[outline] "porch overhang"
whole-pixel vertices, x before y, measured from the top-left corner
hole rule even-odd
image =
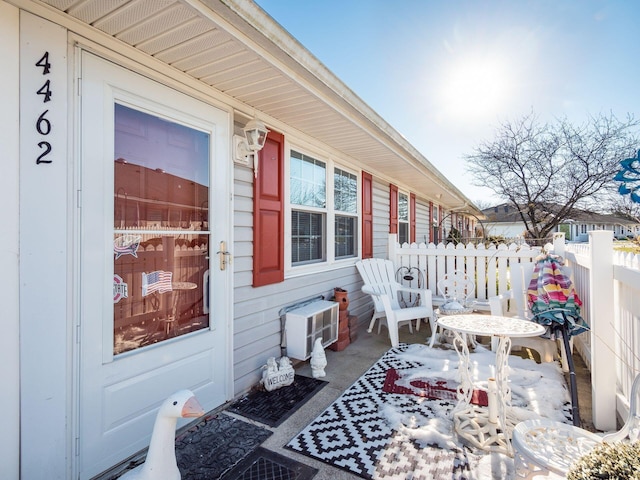
[[[123,0],[108,2],[101,0],[8,0],[21,8],[40,12],[44,9],[99,31],[163,63],[224,94],[240,119],[248,119],[258,112],[261,119],[274,128],[292,128],[324,144],[368,171],[445,207],[481,215],[472,202],[400,134],[364,102],[294,38],[251,0]]]

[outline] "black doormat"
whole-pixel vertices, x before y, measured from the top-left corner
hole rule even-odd
[[[259,447],[242,461],[234,468],[222,477],[222,480],[311,480],[316,474],[318,470],[283,456],[275,452]]]
[[[176,439],[176,458],[183,480],[215,480],[219,479],[255,451],[263,441],[267,439],[272,433],[268,429],[254,425],[231,416],[223,414],[208,416],[201,422],[179,435]]]
[[[295,375],[293,383],[289,385],[270,392],[262,389],[255,389],[231,405],[227,410],[272,427],[277,427],[325,386],[328,382],[313,378]]]

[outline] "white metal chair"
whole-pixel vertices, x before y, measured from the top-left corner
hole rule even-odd
[[[374,312],[367,332],[371,332],[377,320],[386,322],[392,346],[397,347],[399,343],[398,332],[399,324],[408,322],[411,332],[413,332],[411,323],[415,318],[418,322],[417,329],[421,319],[428,318],[430,323],[432,335],[431,346],[435,340],[435,320],[433,314],[431,292],[427,289],[419,289],[406,287],[397,282],[393,261],[382,259],[372,258],[359,261],[355,263],[364,283],[362,292],[371,295],[374,303]],[[418,296],[416,306],[402,308],[399,301],[399,295],[403,292]],[[380,324],[377,331],[380,332]]]
[[[519,263],[510,265],[510,276],[511,290],[506,294],[489,298],[490,311],[492,315],[505,316],[514,316],[524,319],[531,320],[531,314],[528,307],[527,296],[527,289],[533,275],[535,263],[526,262],[528,263]],[[557,341],[548,339],[541,337],[523,337],[521,338],[512,338],[512,347],[523,347],[530,348],[538,352],[542,362],[551,362],[558,358],[558,348]],[[492,339],[492,350],[497,349],[497,338]],[[565,361],[562,365],[566,365]]]
[[[443,304],[453,301],[457,301],[465,307],[471,306],[473,297],[475,296],[475,282],[463,271],[458,270],[446,274],[437,284],[438,290],[444,300]]]
[[[490,308],[488,299],[477,299],[475,290],[476,286],[474,281],[464,270],[456,270],[450,273],[446,273],[437,283],[437,294],[433,298],[433,306],[441,306],[452,300],[456,300],[471,308],[476,311],[489,311]]]
[[[459,270],[444,274],[441,280],[437,282],[437,288],[440,295],[438,299],[435,303],[439,305],[439,310],[441,314],[445,314],[445,308],[448,307],[454,311],[459,309],[461,313],[470,313],[474,303],[473,298],[475,295],[475,282],[469,277],[465,271]],[[475,348],[475,340],[471,338],[471,343]]]
[[[638,409],[640,398],[640,373],[635,378],[630,394],[629,412],[624,426],[618,431],[601,437],[578,427],[563,423],[543,419],[529,420],[517,424],[513,432],[513,444],[516,478],[530,480],[537,478],[565,478],[572,464],[581,456],[587,454],[601,442],[616,442],[627,441],[634,442],[640,440],[640,413]]]

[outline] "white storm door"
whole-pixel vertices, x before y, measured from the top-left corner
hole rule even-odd
[[[84,51],[82,56],[80,188],[79,327],[79,407],[78,472],[81,479],[90,478],[148,446],[157,408],[169,394],[181,389],[192,389],[207,412],[232,397],[230,337],[231,314],[231,272],[220,263],[216,253],[230,239],[229,114],[223,111]]]

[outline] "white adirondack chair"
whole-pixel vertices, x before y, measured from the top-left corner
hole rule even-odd
[[[510,265],[510,276],[511,290],[505,294],[489,298],[489,303],[492,315],[507,316],[513,316],[524,319],[531,320],[532,316],[528,307],[527,296],[527,289],[533,275],[535,264],[530,262],[525,263],[519,263]],[[541,337],[529,337],[515,338],[511,339],[512,343],[512,347],[523,347],[530,348],[538,352],[542,362],[551,362],[558,358],[558,344],[556,340],[552,340]],[[497,349],[497,340],[494,336],[492,340],[492,350]],[[563,350],[562,355],[566,355]],[[565,361],[562,365],[566,365]]]
[[[399,343],[398,327],[402,323],[408,323],[412,333],[412,320],[417,320],[416,327],[419,331],[420,319],[429,318],[432,334],[430,346],[434,344],[436,327],[432,307],[432,299],[431,292],[427,289],[419,289],[406,287],[397,282],[395,275],[395,269],[392,261],[376,258],[360,260],[355,264],[364,282],[362,292],[371,295],[374,303],[374,312],[367,332],[371,332],[377,320],[386,322],[392,346],[397,347]],[[402,308],[399,301],[399,295],[402,292],[419,296],[417,306]],[[380,324],[377,331],[380,332]]]

